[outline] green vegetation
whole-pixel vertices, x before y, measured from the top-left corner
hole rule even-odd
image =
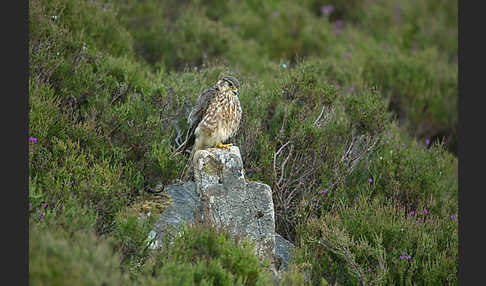
[[[278,232],[297,246],[289,273],[280,281],[280,285],[334,285],[457,285],[458,233],[457,122],[457,2],[438,0],[388,1],[384,0],[348,1],[203,1],[117,0],[107,3],[97,0],[29,0],[29,190],[30,216],[29,279],[32,285],[264,285],[273,283],[268,260],[258,261],[249,242],[203,226],[184,227],[171,245],[152,252],[148,235],[158,215],[169,202],[163,197],[154,197],[147,193],[159,181],[170,184],[179,176],[187,157],[168,159],[179,135],[185,133],[187,115],[202,90],[214,84],[221,74],[230,74],[240,79],[243,116],[239,132],[232,141],[240,147],[248,179],[261,181],[272,186]],[[138,220],[139,213],[153,213],[146,220]]]

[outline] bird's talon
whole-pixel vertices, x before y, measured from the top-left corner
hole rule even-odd
[[[231,143],[227,143],[229,144],[222,144],[222,148],[229,150],[232,145],[233,147],[233,144]]]
[[[216,145],[212,147],[215,148],[225,149],[229,150],[232,145],[233,147],[233,144],[232,143],[226,144],[219,143]]]

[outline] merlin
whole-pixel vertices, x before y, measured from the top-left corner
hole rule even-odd
[[[170,159],[192,146],[191,154],[183,171],[182,178],[187,178],[187,172],[191,170],[190,166],[193,164],[194,153],[198,150],[209,148],[223,148],[227,149],[233,144],[222,144],[237,133],[239,126],[242,112],[238,96],[239,84],[238,80],[231,76],[224,76],[217,81],[216,85],[207,89],[200,94],[197,103],[189,114],[187,122],[189,127],[187,132],[185,141],[170,155]]]

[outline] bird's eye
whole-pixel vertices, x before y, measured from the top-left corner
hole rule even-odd
[[[229,86],[232,87],[234,85],[230,82],[229,81]]]

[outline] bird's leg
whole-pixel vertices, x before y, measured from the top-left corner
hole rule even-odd
[[[232,143],[226,144],[222,144],[220,141],[219,143],[212,147],[213,148],[228,149],[229,149],[230,146],[234,146],[233,145]]]

